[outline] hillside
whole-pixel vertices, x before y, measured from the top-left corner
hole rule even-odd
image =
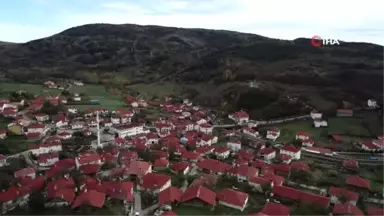
[[[309,40],[301,38],[293,41],[272,39],[257,35],[228,31],[220,31],[201,29],[189,29],[152,26],[97,24],[93,24],[71,28],[53,36],[22,44],[0,45],[0,72],[21,81],[39,80],[49,76],[60,78],[78,78],[90,82],[99,82],[104,73],[109,76],[113,73],[127,82],[132,83],[166,81],[193,84],[210,83],[211,85],[220,86],[230,83],[247,82],[253,80],[260,82],[274,83],[286,85],[325,87],[336,88],[349,94],[359,94],[381,96],[383,87],[383,47],[378,45],[363,43],[346,43],[342,42],[340,46],[315,48],[311,46]]]

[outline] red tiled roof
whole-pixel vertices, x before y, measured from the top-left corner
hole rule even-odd
[[[276,203],[270,202],[268,202],[263,208],[261,211],[261,213],[262,213],[269,216],[289,216],[290,214],[290,208],[284,205]]]
[[[357,169],[359,168],[359,164],[358,161],[352,160],[344,160],[343,162],[343,166],[348,169]]]
[[[85,191],[81,192],[79,196],[77,196],[71,207],[73,209],[85,204],[93,207],[97,207],[99,208],[103,207],[105,200],[105,194],[99,192],[95,190],[91,190],[89,191]]]
[[[350,201],[357,201],[359,197],[359,194],[355,192],[349,190],[345,188],[334,187],[330,187],[328,192],[330,196],[335,196],[339,198],[342,197],[344,197]]]
[[[347,180],[347,184],[350,185],[358,187],[363,188],[369,189],[370,187],[370,181],[367,179],[354,175],[355,176],[348,176]]]
[[[347,109],[337,109],[337,113],[338,113],[353,114],[353,110]]]
[[[257,176],[258,172],[259,171],[255,168],[244,165],[236,167],[234,167],[231,168],[226,172],[231,173],[237,175],[238,175],[250,178]]]
[[[197,186],[191,186],[186,189],[181,198],[181,202],[186,202],[190,201],[194,199],[198,199],[205,202],[206,203],[213,206],[216,204],[216,193],[200,185],[195,185]]]
[[[384,210],[383,208],[379,208],[374,206],[368,206],[366,210],[367,215],[372,216],[380,216],[384,215]]]
[[[307,171],[311,169],[310,168],[309,165],[304,162],[300,161],[293,161],[290,165],[292,169],[297,170]]]
[[[336,203],[333,209],[333,214],[338,215],[342,215],[359,216],[364,216],[364,213],[356,206],[348,202],[346,203]]]
[[[101,166],[100,164],[88,164],[81,166],[79,169],[81,173],[86,175],[98,173],[97,172],[100,170]]]
[[[259,185],[266,184],[271,184],[271,180],[270,182],[269,178],[264,177],[260,177],[256,176],[256,177],[250,179],[250,182],[256,184],[261,184]]]
[[[154,161],[154,165],[152,166],[159,167],[165,167],[169,165],[169,161],[166,159],[157,159]]]
[[[285,145],[280,149],[282,150],[291,152],[296,153],[301,151],[300,149],[291,144],[289,145]]]
[[[48,199],[51,199],[60,198],[66,201],[71,202],[74,200],[75,196],[75,190],[76,186],[74,181],[72,178],[66,179],[67,178],[64,178],[54,181],[48,183],[47,189],[48,193]]]
[[[151,164],[147,162],[143,161],[131,161],[133,162],[129,163],[128,167],[125,168],[124,174],[129,175],[134,175],[141,176],[145,175],[147,171],[148,171],[151,166]]]
[[[178,172],[184,171],[186,168],[190,167],[190,164],[187,162],[176,162],[171,165],[171,169]]]
[[[310,135],[310,133],[308,132],[297,132],[296,135],[299,136],[304,136],[309,137]]]
[[[101,160],[101,158],[99,154],[97,153],[82,153],[84,154],[80,154],[77,158],[77,160],[80,165],[85,164],[92,162],[94,162],[100,160]]]
[[[189,160],[197,160],[201,155],[201,154],[194,152],[190,151],[186,151],[182,153],[182,158]]]
[[[29,167],[30,168],[24,168],[19,170],[14,173],[15,178],[25,177],[31,174],[37,172],[34,169]]]
[[[239,151],[236,156],[239,158],[242,158],[246,160],[251,161],[255,157],[252,153],[242,149],[242,150]]]
[[[211,159],[206,159],[202,161],[199,161],[197,165],[198,165],[199,168],[209,170],[216,173],[224,173],[229,169],[232,167],[230,165],[217,160]]]
[[[304,203],[310,203],[326,208],[330,205],[330,198],[305,192],[303,191],[297,190],[293,188],[282,186],[274,186],[272,190],[272,193],[276,196],[281,197],[295,201],[298,201]]]
[[[243,192],[237,191],[230,189],[225,189],[215,194],[218,200],[232,205],[242,207],[245,205],[248,198],[248,194]]]
[[[162,187],[169,181],[170,181],[171,177],[167,175],[156,173],[148,173],[142,178],[140,186],[147,189],[158,189]]]
[[[169,204],[174,202],[177,201],[179,202],[181,199],[182,193],[178,188],[171,186],[164,190],[159,193],[158,198],[158,202],[159,206],[161,206],[165,204]]]
[[[106,181],[108,182],[103,182],[95,189],[98,191],[105,194],[109,197],[113,199],[123,200],[132,201],[134,200],[133,189],[134,183],[132,182],[126,182],[110,181]]]
[[[259,152],[264,155],[268,155],[272,153],[276,152],[275,149],[274,149],[270,147],[266,148],[264,148]]]

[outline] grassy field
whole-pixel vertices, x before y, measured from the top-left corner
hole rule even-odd
[[[365,128],[363,126],[363,121],[362,119],[354,118],[332,118],[328,119],[328,127],[329,125],[328,133],[331,134],[340,134],[356,136],[369,136],[371,135],[369,131]]]
[[[238,210],[230,208],[220,205],[217,204],[217,206],[215,206],[214,210],[212,210],[207,206],[200,206],[202,207],[197,206],[193,206],[185,205],[174,206],[172,210],[178,215],[248,215],[247,211],[241,212]]]
[[[0,153],[5,154],[13,154],[18,153],[23,151],[28,150],[30,145],[33,145],[39,142],[40,141],[36,141],[26,140],[24,136],[8,136],[6,139],[2,140],[0,140],[0,148],[2,152],[0,152]]]
[[[327,100],[322,97],[318,95],[311,95],[309,98],[309,103],[315,107],[319,110],[331,110],[336,109],[337,105],[337,104],[331,101]]]
[[[78,110],[82,110],[90,108],[105,108],[111,110],[115,109],[119,107],[123,107],[127,105],[126,104],[123,99],[120,95],[112,95],[109,90],[108,92],[105,87],[101,85],[86,85],[82,86],[73,86],[70,91],[74,93],[80,93],[84,94],[91,99],[95,100],[99,100],[100,104],[98,105],[74,105],[72,106],[80,109]]]
[[[284,142],[289,142],[294,140],[297,132],[303,131],[308,132],[310,133],[312,137],[316,140],[325,140],[327,139],[326,134],[326,129],[320,128],[316,128],[312,127],[312,121],[295,121],[293,122],[292,122],[270,126],[271,127],[276,127],[280,128],[280,135],[277,141]]]
[[[10,122],[11,121],[5,120],[7,119],[0,118],[0,129],[4,129],[7,128],[7,127]]]
[[[156,83],[154,84],[136,84],[128,86],[128,88],[138,92],[143,95],[144,99],[151,99],[154,97],[160,98],[167,95],[178,95],[181,91],[181,86],[177,85],[178,84],[164,83]]]
[[[0,86],[1,92],[13,92],[21,90],[34,94],[48,93],[57,94],[61,92],[61,90],[55,89],[44,88],[43,85],[30,84],[12,83],[0,83]]]

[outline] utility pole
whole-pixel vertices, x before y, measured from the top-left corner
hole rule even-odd
[[[100,138],[100,124],[99,115],[99,111],[96,112],[97,129],[97,146],[98,148],[102,148]]]

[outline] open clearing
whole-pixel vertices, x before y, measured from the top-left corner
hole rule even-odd
[[[310,133],[312,137],[316,140],[323,140],[327,139],[327,133],[326,129],[320,128],[314,128],[312,125],[312,121],[308,120],[304,121],[297,121],[269,126],[270,127],[276,127],[280,129],[280,135],[277,141],[284,142],[290,142],[294,140],[297,132],[305,131]]]
[[[71,107],[75,107],[82,111],[82,110],[90,108],[105,108],[111,110],[113,110],[117,108],[126,106],[126,104],[123,100],[123,98],[119,95],[112,95],[104,86],[100,85],[85,85],[83,86],[73,86],[70,90],[71,92],[76,93],[83,94],[93,100],[97,100],[101,103],[100,104],[92,105],[93,104],[85,105],[71,105]]]
[[[331,134],[349,135],[354,136],[369,136],[371,135],[369,131],[363,126],[363,119],[355,118],[332,118],[328,119],[328,124],[329,126],[328,133]]]
[[[157,83],[153,84],[136,84],[128,86],[126,88],[131,89],[138,92],[143,95],[144,99],[147,99],[160,98],[167,95],[179,95],[182,90],[181,86],[180,86],[176,84],[166,83]]]
[[[1,84],[0,82],[0,92],[3,93],[15,92],[21,90],[25,91],[29,93],[36,94],[48,93],[57,94],[61,92],[61,90],[57,89],[51,89],[43,87],[43,85],[31,84],[11,83],[6,83],[2,82]]]

